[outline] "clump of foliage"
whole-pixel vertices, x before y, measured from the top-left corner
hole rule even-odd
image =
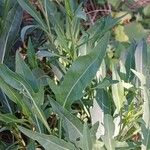
[[[150,54],[149,35],[149,20],[148,15],[150,10],[150,6],[144,6],[150,2],[141,3],[133,1],[107,0],[89,0],[85,1],[79,0],[39,0],[35,1],[25,0],[0,0],[0,32],[0,41],[1,45],[0,50],[0,86],[1,90],[0,95],[0,149],[12,149],[31,150],[33,149],[60,150],[150,150],[150,98],[149,69],[150,65],[149,58]],[[30,22],[25,24],[24,17]],[[135,3],[140,5],[135,7]]]

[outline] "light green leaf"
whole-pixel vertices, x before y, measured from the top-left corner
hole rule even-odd
[[[148,6],[144,7],[143,11],[144,15],[148,17],[149,15],[150,17],[150,5],[146,5]]]
[[[143,118],[143,122],[141,126],[142,132],[142,150],[149,150],[150,148],[150,141],[149,143],[150,139],[150,114],[146,112],[150,111],[150,99],[146,96],[150,96],[150,94],[148,94],[146,93],[144,97],[146,97],[143,99],[147,100],[144,104],[143,108],[144,108]]]
[[[139,42],[136,51],[135,56],[138,56],[139,58],[139,60],[138,61],[136,57],[136,67],[137,71],[133,70],[131,71],[139,78],[141,87],[141,94],[143,97],[143,102],[144,100],[143,107],[143,118],[142,116],[143,121],[141,125],[142,133],[142,144],[141,149],[144,150],[149,150],[150,148],[150,116],[150,97],[149,84],[147,84],[149,77],[146,73],[147,65],[147,60],[149,57],[147,55],[147,46],[145,41],[144,40]]]
[[[122,24],[127,20],[127,21],[131,21],[129,20],[133,17],[132,16],[129,12],[125,11],[118,11],[120,12],[116,11],[118,12],[112,12],[112,13],[115,18],[120,18],[118,17],[125,16],[121,18],[119,23]],[[112,1],[116,1],[117,5],[120,4],[115,0]],[[111,1],[113,0],[109,0]]]
[[[124,90],[123,83],[122,83],[117,71],[116,64],[112,62],[112,79],[114,80],[118,80],[119,82],[120,83],[113,84],[112,87],[112,92],[113,100],[115,104],[118,114],[120,110],[123,106],[123,104],[126,100],[124,93]]]
[[[135,52],[135,59],[136,71],[143,74],[144,75],[145,75],[145,71],[147,66],[147,59],[148,61],[147,54],[147,45],[145,40],[143,38],[142,40],[138,42]]]
[[[142,74],[133,70],[132,70],[135,75],[140,79],[141,84],[141,88],[142,88],[141,92],[143,95],[144,102],[143,107],[143,118],[142,116],[143,121],[141,125],[142,133],[142,150],[149,150],[150,148],[150,141],[149,143],[150,139],[150,112],[149,114],[150,110],[150,93],[148,88],[146,86],[145,88],[146,81],[146,77]]]
[[[143,74],[132,69],[130,70],[138,77],[140,81],[142,86],[146,84],[146,78]]]
[[[115,27],[114,30],[115,35],[115,39],[120,42],[127,42],[129,39],[127,35],[125,34],[124,30],[124,26],[120,25],[119,25]]]
[[[104,141],[105,146],[107,149],[108,150],[115,150],[115,140],[113,138],[114,133],[115,129],[115,125],[114,125],[112,116],[111,116],[107,114],[104,116],[104,123],[105,133],[102,137],[103,143]]]
[[[72,19],[74,14],[73,15],[73,11],[71,5],[71,1],[69,0],[65,0],[65,9],[67,14],[70,19]]]
[[[94,144],[92,150],[106,150],[104,147],[104,143],[100,141],[97,140]]]
[[[102,89],[98,89],[94,92],[96,92],[95,97],[95,99],[93,101],[93,106],[90,110],[91,116],[92,124],[96,123],[97,121],[99,122],[99,126],[96,134],[97,139],[99,139],[102,134],[103,136],[104,132],[104,127],[103,125],[104,121],[103,123],[104,118],[104,114],[110,114],[111,110],[111,103],[110,99],[106,90]]]

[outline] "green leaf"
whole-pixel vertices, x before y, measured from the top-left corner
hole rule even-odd
[[[98,121],[91,127],[90,132],[92,140],[93,141],[95,141],[96,139],[96,134],[99,126],[99,122]],[[94,143],[95,142],[93,142],[93,143]]]
[[[58,13],[57,8],[54,2],[53,1],[45,0],[44,3],[46,12],[47,18],[48,21],[46,22],[50,21],[50,23],[51,23],[53,27],[55,32],[56,32],[57,36],[56,40],[59,46],[60,44],[60,47],[63,47],[65,51],[69,51],[68,44],[68,40],[64,32],[65,28],[64,30],[64,22],[62,20],[62,15],[64,14],[65,17],[66,13],[63,11],[59,12]],[[60,6],[62,9],[60,10],[65,9]],[[49,30],[50,32],[50,29]]]
[[[44,57],[49,57],[47,58],[56,57],[61,57],[57,54],[49,51],[43,50],[41,50],[36,53],[37,57],[43,58]]]
[[[134,70],[132,70],[132,71],[139,79],[141,83],[141,93],[143,96],[143,102],[144,100],[143,109],[143,115],[142,119],[143,119],[141,126],[142,134],[142,150],[149,150],[150,148],[150,141],[149,143],[150,139],[150,93],[149,89],[145,86],[146,84],[146,77],[142,74]]]
[[[107,149],[108,150],[115,150],[115,140],[113,138],[114,133],[115,129],[115,125],[114,125],[112,116],[111,116],[107,114],[104,116],[104,123],[105,133],[102,137],[103,143],[104,141],[105,146]]]
[[[143,107],[143,115],[142,120],[143,118],[143,123],[141,124],[142,134],[142,150],[150,150],[150,141],[149,143],[150,139],[150,92],[148,88],[142,86],[143,88],[141,91],[143,95],[144,102]]]
[[[83,132],[82,145],[82,149],[85,150],[92,150],[93,145],[91,136],[90,131],[88,127],[87,123],[84,124]]]
[[[142,86],[146,84],[146,78],[143,74],[136,71],[132,69],[130,70],[138,77],[140,81]]]
[[[118,80],[113,80],[109,77],[105,77],[101,82],[100,81],[96,87],[96,88],[100,89],[104,89],[112,85],[113,84],[119,83],[118,82]]]
[[[71,5],[71,1],[69,0],[65,0],[65,9],[68,16],[68,18],[69,16],[71,20],[72,19],[74,15],[73,12]]]
[[[39,12],[37,11],[36,10],[28,0],[17,0],[21,7],[29,13],[39,24],[43,30],[47,30],[45,29],[47,28],[44,21],[41,16]]]
[[[113,16],[116,18],[117,18],[121,17],[119,24],[120,22],[120,24],[124,24],[124,23],[126,20],[129,21],[131,20],[132,16],[129,12],[125,11],[120,11],[118,12],[112,12]],[[120,4],[115,0],[118,4],[116,5]],[[122,17],[122,16],[123,16],[124,17]]]
[[[127,35],[125,34],[124,30],[124,26],[120,25],[119,25],[115,27],[114,31],[115,35],[115,39],[120,42],[127,42],[129,39]]]
[[[96,123],[97,121],[99,122],[99,126],[96,134],[97,138],[98,140],[100,136],[104,134],[104,125],[103,127],[104,121],[103,123],[104,118],[104,114],[110,114],[111,112],[111,103],[110,99],[106,90],[102,89],[98,89],[94,92],[96,92],[95,99],[93,101],[93,106],[90,111],[91,112],[91,116],[92,124]]]
[[[56,85],[54,81],[49,78],[47,78],[47,83],[48,81],[49,86],[52,90],[52,91],[56,93],[60,91],[57,90],[59,90],[57,85]]]
[[[31,113],[30,113],[29,109],[23,100],[23,98],[19,93],[18,91],[14,89],[5,82],[4,81],[0,76],[0,86],[2,90],[9,98],[11,100],[16,103],[18,107],[22,109],[23,114],[27,116],[30,116]]]
[[[21,57],[20,53],[17,51],[16,54],[16,73],[20,74],[31,86],[33,90],[34,89],[35,92],[38,92],[38,86],[37,81],[34,76],[31,70],[30,69]]]
[[[126,80],[127,82],[131,82],[131,81],[134,77],[134,75],[132,71],[130,70],[135,68],[135,57],[134,56],[136,47],[136,43],[134,41],[132,44],[131,42],[130,48],[129,46],[128,51],[125,63],[126,71]]]
[[[29,137],[30,138],[37,141],[41,144],[41,146],[45,148],[45,150],[51,150],[49,149],[56,150],[75,150],[75,148],[72,144],[56,137],[52,135],[41,134],[37,132],[34,132],[23,127],[19,126],[18,125],[19,130]]]
[[[138,42],[135,52],[135,61],[136,71],[143,74],[143,75],[147,75],[145,73],[147,72],[145,72],[147,65],[147,59],[148,61],[147,54],[147,45],[145,40],[143,38],[142,40]]]
[[[83,32],[83,34],[80,39],[78,43],[78,46],[76,47],[80,47],[79,52],[80,55],[86,54],[92,51],[93,49],[93,45],[95,45],[95,41],[96,41],[101,38],[104,34],[113,28],[119,21],[123,16],[118,18],[115,18],[115,19],[109,16],[103,18],[103,17],[99,20],[93,25],[85,32]]]
[[[107,0],[109,4],[110,4],[114,7],[116,8],[120,3],[120,0]]]
[[[130,41],[136,40],[137,41],[146,36],[147,33],[146,32],[141,24],[136,22],[132,22],[132,23],[126,25],[125,28],[125,32],[128,37],[129,37]]]
[[[33,95],[36,102],[40,107],[43,103],[44,101],[44,89],[37,81],[36,77],[35,77],[30,69],[21,57],[21,55],[19,53],[18,51],[16,54],[16,72],[22,76],[31,86],[35,93]],[[35,56],[36,55],[32,56],[35,57]],[[31,53],[31,48],[30,51]]]
[[[54,92],[58,102],[62,104],[64,106],[62,107],[70,106],[74,101],[79,99],[82,97],[83,93],[83,91],[88,84],[89,84],[96,74],[100,66],[102,61],[105,56],[106,51],[109,39],[110,34],[108,32],[98,43],[91,53],[87,54],[89,55],[79,57],[72,65],[64,77],[64,79],[62,83],[59,87],[58,93],[55,93],[55,91],[52,92]]]
[[[59,114],[65,122],[65,126],[64,128],[68,133],[69,137],[71,141],[76,141],[77,138],[81,138],[83,136],[82,132],[83,130],[83,126],[79,119],[73,115],[68,111],[61,106],[55,101],[49,98],[50,99],[50,103],[55,113]]]
[[[82,2],[78,7],[76,11],[75,12],[75,16],[82,19],[86,21],[87,20],[87,16],[85,12],[83,10],[82,4],[83,6]]]
[[[91,150],[106,150],[104,147],[104,143],[102,142],[97,140],[94,144],[93,147],[93,149]]]
[[[30,28],[31,31],[30,32],[37,28],[39,26],[33,25],[28,25],[26,26],[21,29],[21,33],[20,34],[22,35],[20,35],[22,42],[25,42],[25,37],[26,33]]]
[[[112,87],[112,92],[113,100],[115,104],[117,111],[118,113],[120,110],[123,106],[123,104],[126,100],[126,98],[124,94],[124,90],[123,83],[120,78],[117,71],[116,65],[113,61],[112,63],[112,79],[114,80],[118,80],[119,82],[120,83],[113,84]]]
[[[150,14],[150,5],[146,5],[148,6],[144,7],[143,11],[144,15],[148,17]]]
[[[30,85],[26,80],[16,73],[10,70],[6,65],[2,64],[0,64],[0,77],[8,84],[19,91],[22,92],[24,88],[22,87],[26,87],[33,95],[34,92]]]
[[[36,59],[36,56],[34,48],[30,38],[29,38],[28,42],[28,46],[27,51],[28,61],[32,69],[39,67],[38,66]]]
[[[149,81],[148,83],[146,82],[150,80],[149,79],[149,75],[146,74],[147,68],[147,61],[149,57],[147,55],[147,47],[146,42],[145,40],[141,40],[138,44],[135,53],[135,58],[136,70],[138,71],[132,70],[132,72],[139,78],[141,85],[141,89],[142,87],[141,93],[143,96],[143,102],[144,100],[143,107],[143,119],[142,117],[144,124],[143,122],[141,126],[142,132],[142,150],[145,150],[150,149],[150,142],[149,144],[150,138],[150,105],[150,93],[148,87],[149,89]],[[137,81],[137,85],[139,85],[138,83]]]
[[[0,76],[5,82],[11,86],[24,94],[24,96],[31,100],[32,111],[34,114],[35,112],[37,116],[42,122],[50,133],[51,133],[51,131],[48,124],[44,114],[43,112],[40,108],[37,97],[38,93],[34,93],[33,89],[31,87],[25,79],[20,76],[16,73],[7,68],[4,64],[0,64]],[[39,96],[39,101],[41,101],[40,98]],[[41,97],[40,93],[39,94]]]
[[[9,114],[4,114],[0,113],[0,121],[4,122],[8,124],[9,123],[22,123],[26,120],[22,119],[19,119],[14,116],[15,115]]]
[[[0,49],[0,62],[3,63],[4,59],[7,49],[10,50],[13,43],[15,39],[15,34],[16,36],[20,28],[21,23],[22,13],[21,9],[16,3],[11,10],[10,10],[8,15],[6,19],[6,27],[2,35],[0,33],[0,46],[1,44]]]
[[[98,140],[102,134],[103,136],[104,132],[104,128],[102,124],[103,124],[104,112],[101,107],[100,107],[98,103],[97,98],[93,100],[93,106],[90,110],[92,124],[95,124],[96,122],[100,123],[98,125],[97,131],[96,129],[96,135],[95,133],[94,137],[95,135]]]
[[[133,150],[134,149],[135,150],[136,148],[140,148],[140,144],[136,143],[138,144],[136,144],[132,142],[127,142],[123,141],[125,142],[120,142],[116,141],[116,150]]]

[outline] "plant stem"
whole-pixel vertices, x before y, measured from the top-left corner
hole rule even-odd
[[[22,137],[20,132],[19,131],[16,127],[13,127],[12,132],[18,142],[19,146],[20,146],[20,150],[26,150],[26,145]]]

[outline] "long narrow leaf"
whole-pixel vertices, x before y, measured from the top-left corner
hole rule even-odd
[[[142,88],[141,93],[143,96],[144,103],[143,106],[143,122],[141,126],[142,130],[142,150],[149,150],[150,148],[150,115],[150,96],[149,87],[150,89],[148,82],[147,84],[147,80],[149,83],[149,77],[146,73],[147,67],[147,61],[149,57],[148,55],[147,57],[147,45],[145,40],[143,38],[138,44],[135,53],[135,55],[136,71],[134,70],[131,71],[139,78],[140,82]]]
[[[109,39],[110,34],[108,32],[98,43],[91,53],[87,54],[89,55],[79,57],[72,65],[68,72],[66,74],[62,83],[59,88],[59,93],[56,93],[57,101],[63,105],[65,107],[66,105],[69,106],[76,100],[80,99],[82,97],[83,93],[83,91],[88,84],[89,84],[96,74],[96,73],[98,70],[105,55]],[[55,91],[54,92],[55,94]]]
[[[109,115],[105,115],[104,118],[104,123],[105,133],[102,137],[102,139],[107,149],[108,150],[115,150],[115,140],[113,138],[115,127],[114,123],[113,122],[113,118]]]
[[[25,96],[31,100],[33,107],[33,112],[35,113],[45,126],[50,133],[51,131],[47,122],[45,116],[43,112],[40,108],[37,101],[37,97],[36,92],[35,94],[32,88],[25,79],[20,76],[16,73],[12,71],[7,67],[3,64],[0,64],[0,77],[8,84],[14,88],[22,92],[23,92],[24,96]]]
[[[121,80],[117,71],[117,67],[115,65],[117,64],[112,63],[112,79],[114,80],[118,80],[119,82],[120,83],[113,84],[112,87],[112,92],[113,100],[115,104],[117,111],[118,113],[123,106],[123,102],[124,103],[126,99],[124,93],[124,89],[123,84]]]
[[[71,143],[65,142],[66,141],[60,139],[55,136],[49,135],[41,134],[37,132],[34,132],[23,127],[19,126],[18,125],[19,130],[29,137],[30,138],[37,141],[41,144],[41,146],[45,148],[45,150],[51,150],[49,149],[56,150],[75,150],[75,148]]]
[[[2,90],[9,98],[11,100],[16,103],[18,107],[22,109],[22,111],[24,114],[25,115],[29,116],[30,114],[30,112],[28,108],[24,102],[23,103],[23,98],[22,97],[17,90],[16,90],[11,87],[6,83],[4,81],[0,76],[0,86]]]
[[[42,29],[43,28],[45,31],[46,27],[46,26],[43,19],[42,18],[39,12],[35,10],[35,8],[31,5],[33,4],[29,4],[31,3],[27,0],[17,0],[21,7],[25,10],[38,22]]]
[[[0,35],[0,46],[1,44],[0,49],[0,62],[3,63],[6,51],[9,46],[10,49],[12,45],[12,41],[13,43],[15,36],[14,38],[14,34],[17,35],[17,33],[19,30],[19,28],[21,24],[22,12],[20,6],[19,8],[17,4],[16,3],[10,12],[8,12],[12,15],[8,15],[7,18],[4,18],[8,20],[7,21],[5,32],[4,31],[3,35]]]
[[[69,113],[71,112],[69,112],[61,106],[55,101],[51,99],[50,102],[55,113],[58,113],[62,118],[65,122],[65,130],[66,128],[70,139],[71,140],[75,141],[77,138],[81,138],[83,136],[82,132],[83,130],[83,126],[79,119],[71,114]]]
[[[87,123],[84,124],[83,133],[82,144],[83,148],[81,149],[86,150],[92,150],[93,145],[91,136],[90,131],[87,125]]]

